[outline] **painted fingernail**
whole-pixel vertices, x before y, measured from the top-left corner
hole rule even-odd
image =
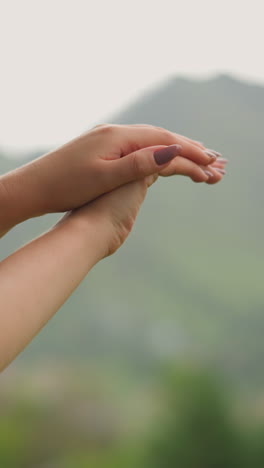
[[[204,170],[204,172],[208,177],[212,177],[213,175],[210,171]]]
[[[215,170],[224,175],[225,173],[226,175],[226,171],[222,169],[218,168],[215,168]]]
[[[212,149],[208,149],[207,147],[207,151],[208,151],[214,154],[218,157],[221,157],[222,155],[222,154]]]
[[[162,165],[170,161],[176,156],[181,154],[182,145],[175,144],[154,152],[153,156],[154,156],[155,161],[158,165]]]
[[[219,162],[226,163],[229,161],[227,159],[219,157],[217,160]]]
[[[204,150],[204,153],[210,157],[214,160],[218,159],[217,158],[217,155],[211,151],[209,150]]]

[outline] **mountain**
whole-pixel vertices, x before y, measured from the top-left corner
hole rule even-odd
[[[173,77],[141,96],[124,111],[105,120],[114,123],[146,123],[160,126],[204,142],[207,147],[216,149],[229,159],[228,172],[223,182],[215,186],[193,183],[185,178],[177,177],[159,180],[150,190],[131,236],[118,253],[97,265],[62,309],[18,359],[25,365],[41,359],[67,360],[72,359],[117,361],[133,368],[146,370],[154,363],[172,356],[176,359],[201,360],[245,383],[263,381],[261,369],[264,353],[262,332],[264,325],[264,294],[263,281],[264,259],[264,218],[263,213],[264,191],[263,125],[264,119],[264,87],[240,81],[231,76],[221,75],[207,80],[198,80],[182,77]],[[17,227],[0,241],[1,258],[49,227],[58,215],[54,215],[32,220]],[[1,173],[16,164],[0,157]]]

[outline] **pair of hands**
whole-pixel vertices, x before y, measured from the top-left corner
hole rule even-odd
[[[102,256],[111,255],[121,246],[131,230],[148,188],[156,181],[159,175],[164,177],[178,174],[190,177],[195,182],[204,182],[208,184],[214,184],[220,181],[225,173],[224,167],[227,160],[220,157],[220,153],[205,148],[201,143],[158,127],[147,125],[105,125],[98,126],[59,149],[57,154],[61,152],[64,159],[66,154],[73,167],[72,155],[76,153],[77,165],[81,164],[83,171],[81,178],[74,177],[67,182],[74,185],[69,189],[69,195],[74,193],[74,197],[70,197],[67,202],[62,191],[63,199],[59,202],[56,192],[54,199],[59,204],[55,207],[52,202],[50,209],[55,211],[66,207],[65,202],[72,208],[83,203],[84,200],[89,203],[71,213],[71,218],[83,218],[91,220],[107,233],[107,238]],[[172,150],[170,161],[157,164],[154,156],[160,149],[164,156],[164,148],[169,146]]]
[[[147,189],[158,177],[180,174],[190,177],[194,182],[216,183],[223,177],[225,161],[218,153],[207,149],[200,143],[160,128],[144,125],[102,125],[95,128],[53,151],[5,175],[0,178],[0,236],[19,223],[32,217],[52,212],[67,212],[57,225],[15,252],[0,263],[0,370],[5,368],[57,311],[77,287],[92,267],[104,257],[115,252],[124,241],[131,229]]]
[[[23,206],[20,206],[13,224],[29,218],[47,213],[71,211],[59,223],[71,220],[92,221],[97,224],[98,228],[106,231],[105,247],[101,256],[112,254],[124,241],[132,227],[139,209],[145,197],[147,189],[159,176],[182,175],[190,177],[194,182],[216,183],[223,178],[226,160],[220,157],[220,153],[205,148],[201,143],[161,128],[148,125],[115,125],[106,124],[99,125],[55,150],[18,169],[13,173],[3,178],[2,183],[9,198],[19,199],[19,196],[15,197],[13,192],[23,193]],[[164,149],[171,146],[171,160],[163,161],[157,159],[157,152]],[[6,226],[7,230],[13,226]]]

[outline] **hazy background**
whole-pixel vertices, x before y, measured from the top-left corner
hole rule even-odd
[[[264,382],[263,361],[264,299],[263,276],[264,255],[263,182],[264,63],[262,59],[263,30],[262,26],[263,8],[260,2],[210,1],[156,2],[26,1],[0,1],[0,173],[5,172],[53,148],[98,123],[106,122],[155,124],[200,140],[229,158],[228,173],[220,185],[195,184],[184,178],[162,179],[151,188],[131,236],[118,253],[98,264],[51,322],[0,378],[0,465],[4,468],[81,468],[86,467],[165,468],[262,468],[264,464]],[[0,243],[1,259],[49,227],[58,218],[54,215],[32,220],[12,230]]]

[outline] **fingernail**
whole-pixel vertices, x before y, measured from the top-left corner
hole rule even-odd
[[[229,161],[227,159],[223,158],[221,158],[221,157],[216,160],[219,162],[227,163]]]
[[[212,149],[208,149],[207,147],[207,151],[213,153],[211,154],[215,154],[217,157],[221,157],[222,155],[222,154]]]
[[[158,165],[162,165],[170,161],[176,156],[181,154],[182,145],[175,144],[167,147],[154,152],[153,156],[154,156],[155,161]]]
[[[214,175],[209,171],[205,170],[204,172],[208,177],[212,177]]]
[[[204,150],[204,153],[209,156],[213,159],[215,160],[217,159],[217,155],[211,151],[209,150]]]
[[[218,168],[214,168],[215,170],[222,174],[226,174],[226,171],[222,169]]]

